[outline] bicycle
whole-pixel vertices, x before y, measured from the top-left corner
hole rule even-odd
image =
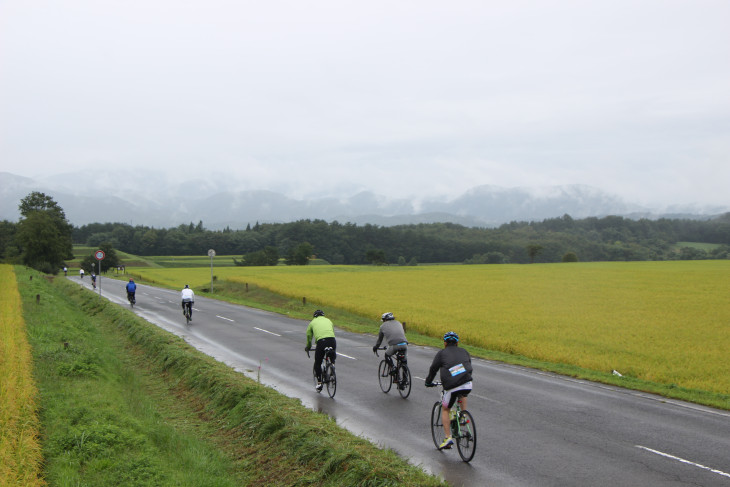
[[[395,370],[393,368],[392,362],[384,358],[379,364],[378,373],[379,382],[381,389],[384,393],[388,393],[395,382],[402,398],[405,399],[410,395],[411,389],[411,374],[406,361],[406,355],[405,351],[397,351],[395,354],[396,359]],[[387,350],[386,346],[377,350]],[[379,356],[376,349],[376,356]]]
[[[136,302],[135,293],[129,292],[127,293],[127,297],[131,307],[133,308]]]
[[[462,409],[462,396],[457,393],[457,400],[451,410],[451,434],[456,444],[458,452],[464,462],[470,462],[473,458],[475,453],[477,438],[475,423],[473,418],[469,411]],[[442,419],[442,401],[437,401],[433,406],[431,414],[431,430],[434,443],[437,449],[438,449],[445,438]],[[439,382],[433,382],[434,387],[442,384]],[[443,395],[443,389],[441,393]]]
[[[184,315],[186,319],[186,326],[187,324],[188,326],[192,319],[192,304],[194,304],[190,301],[185,301],[183,304],[183,309]]]
[[[322,385],[326,386],[329,397],[334,398],[336,391],[337,384],[334,364],[329,356],[334,353],[334,349],[331,347],[326,347],[324,350],[324,356],[321,363]],[[313,370],[313,380],[316,389],[318,383],[316,374]],[[310,357],[309,350],[306,350],[308,357]],[[320,394],[321,389],[316,391]]]

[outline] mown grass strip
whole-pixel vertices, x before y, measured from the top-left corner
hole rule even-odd
[[[2,289],[0,296],[0,486],[39,486],[44,484],[40,474],[40,468],[42,459],[39,438],[40,424],[37,413],[37,391],[32,375],[32,359],[21,308],[21,301],[13,268],[8,265],[0,265],[0,285]]]
[[[391,451],[384,451],[338,427],[330,417],[308,410],[297,400],[288,398],[249,379],[187,345],[184,341],[62,278],[51,284],[34,281],[22,286],[27,309],[32,316],[28,321],[37,356],[43,406],[44,444],[50,485],[352,485],[375,486],[398,485],[444,485],[437,479],[412,466]],[[32,308],[31,295],[42,293],[41,310]]]

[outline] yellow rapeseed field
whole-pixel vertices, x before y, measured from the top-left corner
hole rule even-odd
[[[730,394],[730,261],[674,261],[670,262],[592,263],[505,265],[386,267],[361,266],[239,267],[214,269],[218,279],[251,283],[294,298],[306,297],[308,302],[345,309],[377,320],[382,312],[391,311],[412,330],[435,336],[453,329],[461,335],[463,343],[551,362],[571,364],[588,369],[609,372],[616,370],[627,376],[667,384],[725,394]],[[186,283],[198,288],[210,284],[210,268],[134,270],[145,278],[180,287]]]
[[[32,358],[27,338],[20,297],[14,272],[10,265],[0,265],[0,284],[2,288],[0,295],[0,485],[36,486],[45,484],[39,477],[41,461],[41,453],[38,439],[39,423],[36,411],[36,403],[37,391],[32,378]]]

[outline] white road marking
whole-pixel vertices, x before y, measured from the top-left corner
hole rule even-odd
[[[218,315],[216,315],[216,317],[230,322],[236,322],[232,319],[231,319]]]
[[[253,327],[253,328],[262,332],[277,336],[281,337],[282,335],[276,333],[263,329],[257,327]]]
[[[697,463],[688,460],[666,453],[659,451],[643,446],[639,445],[635,445],[637,448],[674,460],[703,469],[708,470],[711,472],[721,475],[721,476],[730,477],[730,473],[728,473]]]
[[[356,358],[343,354],[339,352],[335,352],[337,353],[337,355],[350,359],[355,360],[357,360]]]

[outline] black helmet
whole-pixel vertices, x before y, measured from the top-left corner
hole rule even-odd
[[[381,316],[381,320],[384,321],[394,320],[395,319],[393,313],[391,312],[386,312]]]
[[[315,318],[320,316],[324,316],[326,314],[323,311],[318,309],[314,312],[313,317],[315,317]]]
[[[189,288],[189,285],[187,284],[186,283],[185,288]]]
[[[459,340],[459,335],[452,331],[448,331],[450,332],[445,333],[442,339],[446,342],[450,342],[457,343]]]

